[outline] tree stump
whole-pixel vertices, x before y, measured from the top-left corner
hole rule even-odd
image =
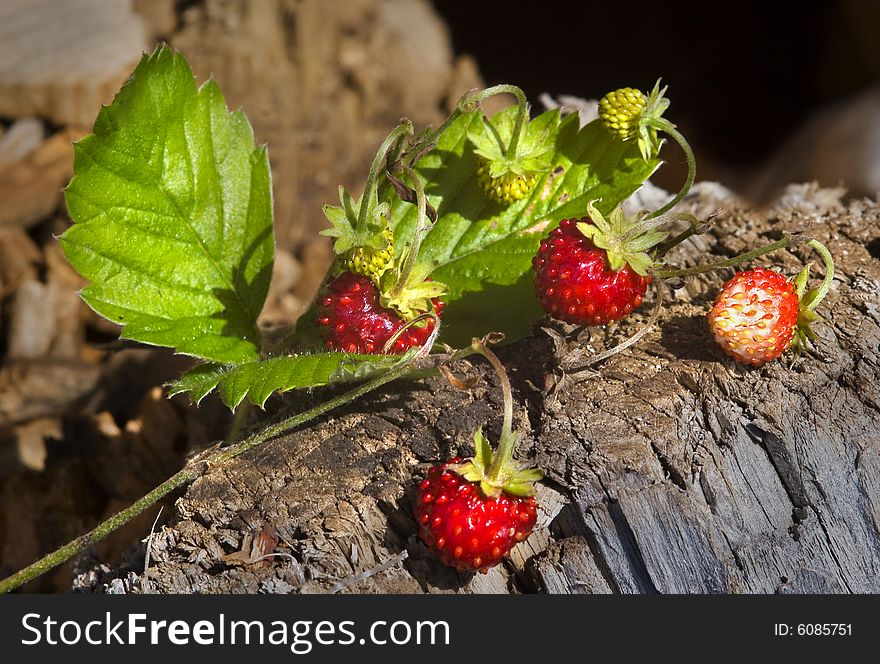
[[[866,199],[840,204],[839,193],[794,186],[771,210],[752,210],[717,186],[702,185],[689,205],[698,216],[722,209],[711,231],[682,244],[669,259],[681,266],[721,259],[803,228],[830,248],[838,267],[831,292],[821,306],[820,345],[792,363],[790,355],[756,370],[732,363],[711,340],[705,315],[719,287],[732,271],[696,277],[666,296],[657,324],[638,344],[587,370],[576,371],[594,355],[635,333],[648,320],[652,302],[616,326],[579,330],[542,321],[532,335],[498,350],[513,382],[521,437],[519,457],[534,458],[545,471],[540,526],[503,564],[484,575],[460,575],[438,563],[420,543],[411,513],[415,485],[428,465],[456,454],[469,454],[474,430],[482,424],[493,441],[500,430],[500,391],[490,368],[478,359],[452,368],[476,383],[460,391],[442,379],[397,383],[204,474],[179,498],[174,519],[151,538],[149,574],[143,575],[142,560],[129,566],[96,566],[76,579],[79,590],[119,592],[226,593],[283,592],[412,593],[863,593],[880,591],[880,393],[877,388],[880,321],[880,206]],[[767,258],[790,276],[816,257],[802,244]],[[299,411],[327,394],[291,397],[275,407]]]

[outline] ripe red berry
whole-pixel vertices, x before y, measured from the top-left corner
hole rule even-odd
[[[590,218],[578,219],[566,219],[541,242],[539,250],[533,260],[536,294],[545,311],[555,318],[567,322],[584,325],[604,324],[624,317],[640,305],[652,277],[639,275],[628,263],[617,270],[612,269],[606,250],[598,247],[578,229],[578,224],[592,224]]]
[[[386,343],[407,324],[394,310],[380,306],[378,287],[368,278],[351,272],[344,272],[328,284],[323,295],[318,297],[317,322],[328,349],[362,354],[382,353]],[[388,352],[400,355],[410,348],[421,346],[426,342],[434,328],[434,320],[429,319],[410,325],[400,334]],[[435,315],[441,314],[444,304],[435,298],[432,302]]]
[[[457,458],[446,463],[433,467],[419,486],[415,515],[420,527],[420,538],[444,564],[455,567],[459,571],[485,571],[499,563],[515,544],[524,540],[531,532],[537,519],[537,505],[535,497],[516,497],[502,492],[496,497],[488,497],[480,487],[480,483],[467,480],[449,467],[462,461]]]
[[[708,315],[710,327],[715,339],[727,354],[742,363],[758,366],[777,358],[789,348],[796,334],[799,315],[799,301],[795,284],[780,274],[760,267],[736,275],[724,285]]]

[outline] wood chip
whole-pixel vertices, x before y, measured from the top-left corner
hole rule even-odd
[[[0,209],[0,226],[14,224],[29,227],[51,215],[62,201],[62,189],[71,176],[73,159],[73,142],[82,132],[62,131],[54,135],[24,159],[0,169],[0,200],[4,201]],[[0,100],[4,94],[0,88]]]
[[[29,361],[7,362],[0,370],[0,428],[38,417],[58,415],[66,412],[95,389],[101,376],[101,367],[75,362],[28,360]]]
[[[5,0],[0,5],[0,115],[14,118],[37,115],[59,124],[91,126],[102,104],[108,102],[132,70],[146,46],[145,31],[142,21],[132,10],[130,3],[112,0]]]
[[[20,285],[14,297],[10,319],[8,356],[12,358],[38,358],[47,356],[54,336],[55,322],[54,300],[48,286],[36,280],[27,280]]]
[[[0,169],[25,158],[42,144],[44,139],[44,128],[42,123],[39,119],[30,117],[16,121],[5,134],[0,135]]]
[[[0,281],[3,285],[0,295],[0,299],[14,292],[22,281],[29,278],[36,278],[36,264],[42,261],[42,256],[40,250],[24,230],[16,226],[0,226]]]

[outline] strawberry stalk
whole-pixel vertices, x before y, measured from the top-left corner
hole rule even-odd
[[[322,209],[331,227],[323,230],[320,234],[333,238],[334,251],[348,271],[366,276],[375,282],[391,267],[394,253],[393,244],[394,238],[386,217],[391,205],[387,202],[380,202],[378,196],[378,184],[385,164],[395,159],[407,137],[413,135],[413,124],[407,119],[403,119],[383,141],[372,162],[362,196],[356,202],[343,186],[339,186],[340,206],[326,205]]]
[[[523,126],[528,113],[528,104],[524,93],[521,88],[508,84],[500,84],[478,92],[466,93],[459,101],[456,108],[456,113],[468,112],[477,108],[482,101],[498,94],[511,94],[517,98],[518,110],[510,143],[506,146],[502,146],[504,155],[510,157],[516,154]]]
[[[681,243],[694,235],[703,233],[708,229],[711,222],[718,213],[714,213],[704,220],[700,220],[688,213],[673,214],[667,213],[665,218],[671,221],[679,221],[683,220],[688,222],[689,227],[677,235],[665,241],[658,246],[655,252],[654,257],[658,260],[664,256],[672,249]]]
[[[405,166],[404,170],[409,179],[416,194],[417,220],[415,232],[407,247],[405,256],[396,280],[387,294],[392,299],[399,298],[409,283],[418,258],[421,242],[433,226],[427,215],[427,201],[422,183],[418,175],[412,168]]]
[[[483,101],[495,95],[508,93],[514,95],[518,99],[519,108],[516,120],[514,138],[504,151],[505,155],[514,154],[518,146],[520,135],[527,116],[528,108],[527,101],[524,93],[519,87],[507,84],[501,84],[482,90],[471,90],[462,95],[451,113],[438,128],[427,133],[401,155],[399,161],[397,154],[389,159],[389,165],[393,165],[393,172],[401,171],[407,166],[411,166],[434,147],[438,137],[462,115],[476,110]]]
[[[667,212],[680,202],[688,192],[694,183],[696,170],[694,154],[688,143],[682,134],[678,132],[674,125],[664,118],[653,118],[648,122],[649,126],[664,132],[672,138],[680,146],[684,153],[687,160],[688,168],[688,173],[684,184],[678,193],[669,201],[663,206],[650,214],[648,218],[657,217]]]
[[[824,298],[829,291],[834,277],[835,269],[833,259],[828,249],[821,243],[815,239],[811,239],[806,242],[809,246],[819,253],[823,260],[825,267],[825,272],[822,285],[811,295],[808,301],[805,306],[806,310],[812,312]],[[798,286],[798,294],[799,298],[804,298],[805,283]]]
[[[498,378],[502,389],[503,401],[503,412],[502,429],[499,444],[486,475],[488,482],[498,485],[505,470],[510,466],[515,448],[516,438],[512,431],[513,411],[513,401],[511,385],[506,371],[497,356],[479,340],[474,340],[473,346],[477,352],[485,357],[492,366]]]
[[[488,497],[498,497],[504,494],[522,497],[532,496],[536,493],[535,484],[544,474],[537,468],[527,468],[513,459],[518,435],[513,429],[513,396],[508,376],[503,366],[495,354],[489,350],[483,340],[473,339],[471,347],[489,361],[499,379],[503,395],[503,418],[501,435],[497,449],[493,453],[487,440],[480,429],[475,434],[475,456],[467,462],[449,467],[470,482],[478,482],[482,491]]]
[[[358,214],[357,223],[355,227],[355,232],[361,232],[366,230],[367,223],[368,201],[372,200],[376,190],[378,178],[390,149],[394,146],[401,137],[413,135],[414,131],[412,123],[409,119],[403,119],[399,125],[385,138],[372,162],[361,201],[362,201]]]
[[[681,269],[670,268],[654,270],[654,276],[661,279],[688,277],[716,270],[735,266],[770,253],[777,250],[791,246],[795,238],[789,235],[782,239],[762,247],[722,261]]]

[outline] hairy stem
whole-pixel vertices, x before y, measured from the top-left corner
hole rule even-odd
[[[394,380],[402,378],[420,378],[436,374],[439,364],[457,360],[477,352],[474,347],[469,347],[446,356],[435,356],[434,366],[413,368],[412,364],[416,359],[428,355],[439,331],[440,326],[438,321],[431,336],[417,353],[404,359],[386,373],[347,392],[328,400],[309,410],[286,418],[226,447],[214,450],[198,458],[127,508],[106,520],[89,532],[75,539],[18,572],[0,581],[0,594],[5,594],[36,578],[84,551],[90,546],[100,541],[175,490],[198,478],[211,467],[228,461],[276,437],[289,432],[307,422],[349,403],[366,394]]]
[[[814,310],[829,292],[833,279],[835,271],[834,262],[829,250],[821,243],[814,239],[809,239],[807,244],[822,256],[825,267],[825,272],[823,282],[816,295],[807,307],[810,311]]]
[[[490,97],[499,94],[511,94],[517,98],[518,110],[510,143],[504,150],[505,156],[509,158],[516,155],[517,148],[528,113],[529,109],[527,100],[522,89],[516,86],[508,84],[500,84],[478,92],[466,93],[459,101],[456,108],[466,112],[475,109],[481,102]]]
[[[234,440],[239,438],[246,425],[248,417],[252,409],[252,404],[248,401],[244,401],[235,408],[232,421],[227,439]]]
[[[512,459],[517,438],[513,434],[512,428],[513,416],[513,399],[511,385],[506,371],[497,356],[481,341],[474,340],[472,346],[490,362],[499,380],[502,389],[503,399],[503,416],[502,429],[499,444],[491,465],[487,472],[486,476],[489,482],[496,482]]]
[[[413,134],[413,126],[411,120],[403,119],[399,125],[387,136],[381,145],[371,165],[368,177],[361,200],[357,223],[356,232],[365,232],[367,212],[369,208],[369,202],[375,194],[379,174],[388,152],[401,136]]]
[[[792,239],[790,235],[784,238],[765,246],[725,260],[709,264],[682,269],[674,269],[672,268],[655,270],[653,274],[658,278],[664,279],[693,276],[711,271],[735,266],[780,249],[790,246]]]
[[[688,166],[688,173],[685,183],[679,192],[668,202],[663,206],[651,214],[649,218],[660,216],[668,211],[681,201],[691,188],[695,180],[696,168],[693,152],[688,143],[682,134],[676,130],[674,125],[664,118],[658,118],[650,122],[652,126],[665,132],[676,141],[683,151],[686,157]]]
[[[429,221],[427,215],[427,202],[422,182],[417,173],[409,167],[405,167],[405,171],[409,178],[416,194],[417,204],[417,221],[415,231],[407,248],[405,258],[397,279],[387,295],[393,300],[399,297],[408,284],[413,269],[417,261],[421,243],[423,239],[433,226]]]
[[[688,222],[689,227],[674,237],[670,238],[658,245],[655,254],[655,261],[666,255],[670,250],[689,238],[706,230],[717,213],[714,213],[704,220],[700,220],[688,213],[672,214],[667,213],[666,217],[671,221],[684,220]]]

